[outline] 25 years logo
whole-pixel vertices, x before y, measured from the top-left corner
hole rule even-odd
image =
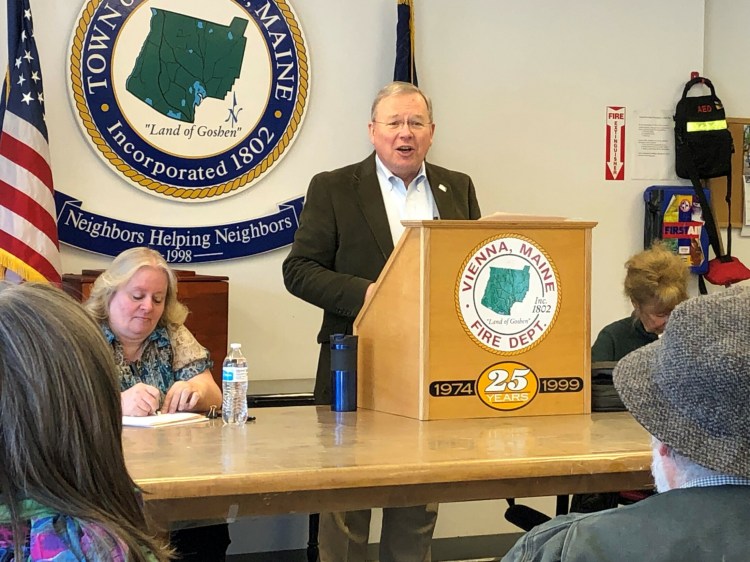
[[[476,390],[481,401],[486,405],[494,409],[502,411],[511,411],[519,409],[527,405],[533,401],[539,391],[540,383],[539,379],[531,368],[523,364],[515,362],[503,362],[492,365],[483,371],[476,382]]]
[[[127,180],[142,189],[161,196],[192,201],[214,199],[243,191],[277,164],[292,143],[303,120],[309,88],[310,72],[304,37],[291,7],[285,0],[211,0],[87,0],[72,38],[69,79],[73,103],[85,135],[98,153]]]
[[[559,309],[560,295],[559,278],[554,265],[543,249],[531,240],[519,235],[497,235],[479,244],[466,259],[460,271],[456,284],[456,304],[458,316],[465,330],[477,344],[494,353],[506,355],[518,354],[538,344],[545,336],[556,319]]]

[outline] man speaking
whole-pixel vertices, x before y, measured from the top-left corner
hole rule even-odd
[[[324,310],[323,321],[316,340],[321,344],[315,387],[316,404],[329,404],[331,400],[330,335],[340,333],[351,334],[355,319],[403,231],[402,220],[459,219],[478,219],[481,213],[470,176],[424,162],[432,141],[435,127],[430,99],[415,85],[395,81],[379,91],[372,105],[368,134],[376,152],[361,162],[313,176],[309,186],[291,252],[283,264],[284,283],[292,294]],[[384,509],[379,558],[381,562],[421,562],[430,560],[430,543],[437,515],[437,505]],[[320,514],[320,562],[365,561],[369,529],[370,509],[345,513]]]

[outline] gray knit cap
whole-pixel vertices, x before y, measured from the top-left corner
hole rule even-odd
[[[614,384],[628,410],[652,435],[682,455],[705,467],[723,473],[750,478],[750,288],[736,287],[707,296],[692,298],[677,306],[671,314],[664,333],[660,340],[632,352],[620,360],[614,371]]]

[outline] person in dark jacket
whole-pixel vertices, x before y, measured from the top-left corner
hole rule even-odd
[[[629,506],[592,513],[564,515],[538,526],[522,537],[504,558],[503,562],[563,562],[702,561],[745,562],[750,551],[750,537],[747,532],[750,516],[750,411],[747,405],[750,381],[750,288],[733,288],[710,295],[693,298],[679,305],[672,312],[662,338],[629,354],[620,360],[614,371],[615,385],[624,403],[635,418],[652,436],[652,470],[658,494]]]
[[[425,157],[431,145],[435,127],[430,99],[413,84],[394,82],[381,89],[373,102],[368,130],[375,152],[361,162],[314,176],[311,180],[291,251],[283,264],[284,282],[290,293],[322,309],[324,318],[316,340],[321,344],[314,395],[317,404],[331,403],[330,336],[334,334],[352,334],[354,320],[364,304],[403,231],[402,220],[459,219],[478,219],[480,212],[473,183],[468,175],[427,163]],[[430,560],[430,543],[437,515],[437,504],[384,509],[379,558],[381,562],[422,562]],[[352,562],[365,560],[370,524],[370,509],[350,512],[322,513],[320,520],[320,562]]]
[[[688,298],[687,287],[689,272],[688,266],[682,258],[673,253],[660,242],[656,242],[650,248],[632,256],[624,265],[627,271],[624,283],[624,292],[633,306],[633,313],[629,316],[605,326],[598,335],[592,347],[592,362],[609,361],[617,361],[632,351],[655,341],[664,330],[670,314],[676,305]]]

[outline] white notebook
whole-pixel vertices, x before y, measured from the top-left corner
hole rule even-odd
[[[156,427],[178,425],[197,423],[209,420],[205,415],[200,413],[179,412],[177,413],[169,413],[146,416],[122,416],[123,426],[148,427]]]

